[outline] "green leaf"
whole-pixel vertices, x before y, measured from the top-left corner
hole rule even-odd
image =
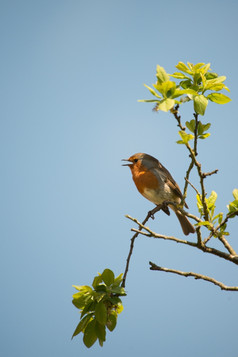
[[[109,330],[112,331],[115,329],[117,322],[117,313],[113,311],[109,314],[106,325]]]
[[[226,80],[226,76],[219,76],[217,77],[213,80],[215,84],[216,83],[221,83],[225,81]],[[209,82],[211,82],[210,80]]]
[[[238,210],[238,200],[234,200],[233,202],[229,202],[231,203],[227,206],[229,210],[229,213],[232,213]]]
[[[213,216],[213,220],[214,222],[217,218],[218,220],[219,225],[222,221],[223,217],[223,213],[222,212],[218,214],[214,217]]]
[[[193,75],[194,81],[194,82],[196,85],[200,85],[202,82],[202,74],[200,73],[196,73]],[[197,88],[200,89],[200,87]]]
[[[187,64],[190,70],[193,72],[194,66],[192,63],[188,62],[187,63]]]
[[[77,335],[84,330],[91,319],[92,319],[93,313],[91,313],[87,315],[82,319],[81,320],[77,326],[72,336],[72,339]]]
[[[206,124],[203,125],[199,120],[198,125],[197,132],[200,139],[204,139],[209,136],[210,136],[210,133],[203,134],[205,130],[206,131],[209,128],[211,124],[210,123]]]
[[[120,295],[121,296],[125,296],[126,294],[125,289],[122,287],[117,286],[113,287],[110,289],[111,293]]]
[[[88,295],[84,295],[77,298],[74,298],[72,301],[73,305],[77,308],[80,309],[84,307],[85,305],[91,301],[92,297],[86,296]],[[77,294],[72,295],[74,296]]]
[[[192,74],[191,70],[182,62],[179,62],[175,67],[179,70],[186,73],[191,74]]]
[[[211,194],[207,199],[207,206],[209,210],[212,206],[214,206],[217,199],[217,193],[214,191],[212,191]]]
[[[181,144],[186,144],[195,137],[193,136],[195,135],[185,133],[185,131],[180,131],[178,132],[181,138],[182,138],[182,143],[181,141],[177,141],[178,144],[183,143]]]
[[[106,285],[109,286],[112,284],[113,284],[114,280],[114,273],[109,269],[105,269],[102,274],[102,278]]]
[[[163,91],[165,95],[165,97],[169,98],[173,98],[174,93],[176,89],[176,83],[172,81],[167,81],[162,84],[163,88]]]
[[[206,134],[199,135],[199,139],[205,139],[210,136],[210,133],[206,133]]]
[[[166,112],[170,110],[175,104],[175,100],[170,98],[165,98],[167,99],[162,100],[158,106],[158,109]]]
[[[146,102],[150,103],[154,102],[158,103],[161,101],[155,100],[138,100],[138,102]]]
[[[105,325],[107,320],[107,309],[104,303],[102,301],[100,302],[96,305],[95,312],[95,317],[98,322],[103,325]]]
[[[208,124],[203,124],[203,132],[207,131],[210,127],[211,125],[211,123],[206,123]]]
[[[225,89],[229,91],[229,90],[225,85],[223,82],[226,78],[225,76],[220,76],[215,78],[207,80],[205,85],[204,90],[211,90],[218,91],[224,88]]]
[[[122,281],[123,277],[123,273],[122,273],[114,279],[113,287],[114,286],[115,287],[120,285]]]
[[[166,81],[162,83],[157,83],[153,85],[155,89],[159,91],[165,98],[168,97],[172,96],[176,88],[176,83],[173,81]]]
[[[206,64],[200,69],[202,74],[204,74],[205,75],[210,68],[210,63]],[[194,66],[195,67],[198,65]]]
[[[158,65],[157,66],[157,71],[156,76],[158,80],[158,81],[160,84],[166,81],[169,81],[170,77],[169,76],[164,69],[164,68]]]
[[[185,89],[181,89],[183,90],[176,88],[173,94],[173,98],[186,94],[189,95],[189,94],[192,95],[197,95],[197,92],[192,89],[189,88]]]
[[[92,284],[92,285],[95,290],[95,287],[99,285],[102,281],[103,280],[101,274],[100,275],[95,277]]]
[[[185,80],[180,82],[180,86],[185,89],[190,88],[191,88],[192,84],[191,80],[189,79],[190,80]]]
[[[238,200],[238,189],[234,189],[232,193],[234,198],[236,199],[234,200]]]
[[[204,90],[208,90],[219,91],[223,89],[225,85],[222,83],[216,83],[212,85],[211,83],[208,87],[206,84],[206,88],[205,86]]]
[[[189,79],[189,77],[184,74],[180,72],[176,72],[172,74],[169,75],[172,77],[179,79],[186,79],[184,78]]]
[[[105,342],[99,339],[99,344],[102,348],[103,346],[103,342]]]
[[[96,320],[95,319],[91,321],[90,321],[85,329],[84,334],[83,341],[86,347],[90,348],[96,341],[97,339],[97,335],[95,329]]]
[[[196,71],[201,68],[201,67],[205,65],[205,63],[197,63],[197,64],[193,66],[193,69]]]
[[[117,305],[122,302],[121,301],[121,299],[117,296],[113,295],[107,300],[109,301],[113,304],[112,305],[116,306]]]
[[[90,293],[92,292],[92,288],[91,287],[86,285],[82,286],[78,286],[72,285],[72,286],[83,294],[86,293]]]
[[[208,80],[213,79],[218,77],[218,74],[213,72],[209,72],[205,74],[206,79]]]
[[[81,312],[81,318],[86,314],[91,311],[94,311],[95,307],[95,303],[96,302],[92,301],[90,302],[86,305],[85,306]]]
[[[203,206],[200,195],[197,194],[196,196],[197,200],[197,206],[199,211],[202,216],[203,212]]]
[[[100,284],[95,286],[95,291],[101,293],[106,293],[107,292],[107,288],[105,284]]]
[[[206,108],[208,103],[208,101],[206,97],[203,96],[205,95],[198,95],[193,98],[194,102],[194,109],[197,114],[199,114],[204,115],[205,113]]]
[[[106,330],[105,325],[100,324],[97,320],[95,326],[95,331],[97,336],[99,340],[104,341],[106,340]]]
[[[193,118],[189,123],[187,120],[185,124],[186,126],[190,131],[194,133],[195,127],[195,121]]]
[[[207,96],[207,97],[209,100],[218,104],[225,104],[231,101],[231,99],[227,96],[221,93],[212,93],[208,95]]]
[[[199,222],[198,221],[197,226],[201,226],[212,227],[214,226],[210,223],[212,222],[206,221],[202,221],[204,222]]]
[[[158,95],[155,91],[156,90],[154,90],[150,87],[145,84],[143,85],[150,91],[152,95],[156,96],[156,97],[161,99],[162,97]]]

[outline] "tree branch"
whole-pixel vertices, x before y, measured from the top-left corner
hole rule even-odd
[[[137,230],[133,228],[132,229],[133,232],[144,235],[148,237],[152,237],[158,239],[170,240],[175,242],[178,243],[183,244],[194,247],[206,253],[208,253],[219,257],[229,261],[237,265],[238,265],[238,255],[229,254],[211,247],[206,246],[204,243],[198,240],[197,242],[192,242],[187,240],[183,240],[172,236],[167,236],[153,232],[152,230],[141,223],[136,219],[128,215],[126,217],[136,223],[139,227],[139,229]],[[142,231],[143,228],[147,233],[143,232]]]
[[[224,283],[218,281],[213,278],[200,274],[192,272],[185,272],[177,270],[158,266],[155,264],[149,261],[150,267],[151,265],[150,270],[154,270],[160,271],[167,272],[180,275],[185,277],[189,277],[190,276],[195,278],[196,279],[201,279],[209,282],[215,284],[213,285],[219,286],[222,290],[231,291],[238,291],[238,286],[227,286],[223,284]]]

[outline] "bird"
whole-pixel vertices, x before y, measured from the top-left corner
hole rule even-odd
[[[179,205],[182,201],[183,195],[178,185],[169,172],[157,159],[150,155],[145,153],[137,153],[126,159],[121,160],[129,162],[122,166],[129,166],[131,171],[133,180],[140,194],[156,205],[163,205],[164,202],[171,201]],[[195,232],[194,226],[190,222],[173,204],[167,204],[175,213],[179,221],[184,234],[187,235]],[[168,209],[162,207],[163,211],[169,215],[170,213]],[[187,204],[184,203],[185,207],[188,208]]]

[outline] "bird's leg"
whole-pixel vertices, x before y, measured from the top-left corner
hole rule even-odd
[[[168,215],[170,215],[170,213],[167,202],[165,201],[160,205],[161,207],[161,208],[165,214],[166,213]]]
[[[154,219],[154,214],[160,210],[163,209],[162,205],[160,205],[162,204],[158,205],[153,209],[148,212],[148,216],[153,219]]]

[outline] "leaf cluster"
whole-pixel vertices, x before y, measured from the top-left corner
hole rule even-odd
[[[158,111],[161,110],[166,112],[170,110],[173,111],[173,106],[182,104],[187,101],[193,100],[194,109],[195,113],[204,115],[209,101],[219,104],[223,104],[228,103],[231,99],[222,93],[217,93],[224,89],[229,91],[228,87],[223,83],[227,77],[218,75],[217,73],[211,72],[210,63],[207,64],[203,63],[198,63],[194,65],[189,62],[186,63],[180,62],[175,66],[179,72],[175,72],[172,74],[168,74],[163,67],[158,65],[156,73],[157,80],[155,84],[153,84],[154,89],[146,85],[145,86],[156,99],[148,100],[138,100],[141,102],[152,102],[156,103],[154,110]],[[171,77],[176,79],[180,82],[177,83],[169,78]]]
[[[213,233],[214,237],[228,236],[229,232],[226,231],[227,225],[227,220],[230,218],[234,218],[238,213],[238,189],[234,189],[232,193],[233,193],[234,200],[227,205],[228,211],[225,218],[223,213],[221,212],[215,215],[215,210],[216,206],[215,205],[217,198],[217,193],[214,191],[212,191],[209,197],[205,197],[205,201],[208,212],[208,220],[197,223],[197,226],[205,226]],[[205,216],[204,207],[201,196],[197,193],[197,205],[199,212],[201,216]]]
[[[217,198],[217,193],[214,191],[212,191],[209,197],[205,197],[205,206],[208,212],[208,220],[207,220],[197,223],[197,226],[205,226],[210,230],[214,230],[214,226],[217,222],[219,224],[222,222],[223,218],[223,213],[219,213],[218,215],[214,216],[216,206],[215,205]],[[197,194],[197,206],[201,217],[206,215],[205,214],[204,205],[202,201],[202,198],[200,194]],[[225,233],[224,231],[223,234]]]
[[[228,211],[229,209],[230,218],[234,218],[238,213],[238,189],[234,189],[232,193],[234,198],[234,200],[227,205]]]
[[[86,285],[84,286],[73,286],[78,292],[74,294],[72,302],[76,308],[80,309],[80,319],[81,319],[74,332],[72,338],[82,332],[83,334],[83,341],[86,347],[89,348],[98,340],[101,347],[106,339],[106,327],[109,331],[113,331],[116,326],[118,314],[123,310],[123,306],[119,296],[125,296],[126,294],[124,288],[120,287],[123,273],[116,277],[115,277],[113,272],[109,269],[105,269],[102,274],[99,273],[94,279],[91,287]]]
[[[194,135],[195,133],[196,134],[198,139],[205,139],[210,136],[210,133],[206,133],[206,131],[210,128],[211,124],[212,123],[202,124],[201,120],[196,123],[197,122],[193,119],[190,121],[186,121],[186,123],[185,124],[188,130],[194,134],[190,134],[189,134],[184,131],[186,130],[182,130],[178,132],[181,138],[181,140],[178,140],[177,143],[179,144],[183,144],[187,145],[190,140],[194,139]],[[197,128],[196,126],[197,124]]]

